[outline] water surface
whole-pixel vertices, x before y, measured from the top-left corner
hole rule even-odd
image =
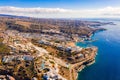
[[[84,47],[93,45],[98,47],[99,48],[97,58],[96,56],[96,60],[95,64],[92,65],[87,67],[83,70],[80,73],[79,71],[78,80],[120,80],[120,22],[118,21],[114,22],[118,25],[114,25],[100,26],[105,28],[108,30],[106,31],[100,32],[95,34],[93,37],[93,39],[98,39],[97,41],[90,43],[83,44],[81,43],[77,43],[78,46],[82,46]]]

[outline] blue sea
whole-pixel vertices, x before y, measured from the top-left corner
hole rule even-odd
[[[117,25],[111,25],[99,26],[105,28],[108,30],[100,32],[99,32],[93,35],[92,40],[96,39],[98,40],[93,42],[81,43],[79,42],[75,45],[83,47],[92,46],[97,46],[98,48],[98,55],[96,57],[96,62],[90,66],[87,67],[80,72],[78,74],[78,80],[120,80],[120,22],[119,20],[117,21],[112,21]]]

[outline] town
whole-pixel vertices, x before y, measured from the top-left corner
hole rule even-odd
[[[43,24],[41,25],[35,25],[31,25],[33,30],[32,31],[28,26],[27,28],[28,31],[22,29],[24,28],[30,24],[35,19],[28,20],[30,19],[25,18],[25,19],[14,18],[4,17],[2,16],[0,20],[0,79],[4,79],[15,80],[76,80],[77,78],[77,73],[81,70],[86,66],[91,64],[94,63],[96,54],[98,49],[98,48],[94,46],[85,48],[81,47],[75,45],[76,42],[81,42],[87,39],[90,39],[90,36],[95,32],[99,30],[106,30],[102,28],[92,27],[85,26],[85,22],[77,21],[75,23],[76,26],[84,26],[79,28],[79,27],[76,29],[74,25],[71,23],[74,23],[74,19],[73,21],[57,20],[50,20],[46,23],[47,20],[37,20],[36,18],[36,24]],[[87,25],[98,25],[102,25],[106,23],[91,22],[87,22]],[[66,29],[63,25],[64,22],[66,24]],[[72,27],[67,27],[67,26],[72,25],[74,26]],[[24,25],[25,27],[21,27],[20,25]],[[61,21],[59,22],[54,23],[56,22],[55,21]],[[68,28],[71,28],[69,32]],[[51,21],[50,25],[49,21]],[[60,25],[59,26],[59,27],[56,26]],[[7,18],[7,23],[6,21]],[[48,28],[50,27],[51,29]]]

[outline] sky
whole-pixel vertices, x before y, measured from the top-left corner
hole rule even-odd
[[[120,19],[120,0],[0,0],[0,14],[6,14],[22,16],[38,17],[41,18],[117,18],[119,17]]]

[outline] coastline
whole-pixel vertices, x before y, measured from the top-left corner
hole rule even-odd
[[[95,63],[95,59],[97,54],[97,50],[94,52],[92,52],[92,55],[94,55],[87,58],[85,58],[87,59],[81,62],[77,62],[79,63],[74,64],[74,68],[73,66],[72,69],[74,72],[73,71],[74,76],[73,74],[74,77],[75,78],[70,80],[77,80],[78,78],[78,72],[80,72],[86,67],[91,65]]]
[[[79,72],[80,72],[88,66],[90,66],[95,63],[95,59],[94,61],[85,66],[83,64],[82,68],[81,66],[77,73],[76,80],[78,79],[78,76]]]
[[[104,28],[101,28],[97,29],[91,33],[89,37],[87,37],[91,39],[87,41],[90,41],[92,42],[92,36],[93,38],[94,34],[104,31],[108,30]],[[88,66],[90,66],[96,62],[96,56],[98,55],[97,51],[93,60],[94,61],[92,61],[82,68],[80,68],[78,72],[80,72]],[[76,80],[78,79],[78,74],[80,73],[77,73],[77,75]],[[76,42],[75,45],[77,46],[79,45],[76,45]],[[98,48],[97,45],[96,47]],[[83,42],[84,42],[84,41],[83,40]],[[85,48],[85,47],[84,46],[84,48]]]
[[[118,38],[117,34],[119,33],[120,27],[119,28],[120,23],[119,22],[117,26],[112,25],[114,26],[102,26],[108,29],[107,30],[99,33],[97,33],[92,37],[95,38],[99,39],[100,40],[92,44],[95,45],[98,47],[99,47],[99,53],[97,53],[96,60],[95,60],[96,62],[92,65],[87,67],[81,71],[78,75],[78,79],[76,80],[111,80],[109,79],[116,80],[120,80],[115,77],[120,77],[119,75],[120,71],[119,67],[115,67],[117,66],[120,66],[119,61],[119,59],[120,58],[116,56],[120,56],[120,54],[118,53],[115,54],[114,51],[118,52],[120,51],[119,49],[120,45],[118,44],[120,39],[120,38]],[[113,34],[115,35],[116,33],[116,36],[112,36]],[[110,48],[109,46],[112,45],[111,47],[113,48]],[[115,61],[118,60],[116,63],[113,62],[115,62]],[[105,71],[100,71],[100,70],[104,70]],[[107,39],[110,41],[105,40]],[[115,64],[113,66],[113,63]],[[112,65],[111,66],[111,67],[108,66]],[[109,73],[107,72],[108,70],[109,72]],[[112,57],[115,56],[117,57]],[[118,73],[115,72],[117,71]],[[112,66],[112,70],[111,68]],[[112,75],[112,79],[111,77]],[[115,32],[112,32],[113,31]],[[116,42],[113,42],[114,41]],[[108,57],[105,57],[106,56]],[[97,73],[99,74],[96,74]]]
[[[90,63],[89,63],[85,66],[86,65],[81,65],[83,66],[79,68],[76,76],[76,80],[78,79],[78,76],[79,72],[80,72],[87,67],[90,66],[95,63],[95,57],[94,60]]]
[[[95,60],[96,56],[98,53],[96,51],[95,56],[91,62],[85,65],[81,65],[81,67],[79,67],[77,72],[76,79],[77,80],[78,78],[78,72],[81,72],[85,67],[90,66],[95,63]],[[91,39],[94,35],[95,33],[100,32],[105,30],[107,29],[102,30],[104,29],[100,30],[102,29],[98,30],[92,33],[89,37]],[[75,42],[75,45],[76,46],[79,46],[77,45],[76,44]],[[91,41],[91,40],[90,39],[90,41]],[[83,40],[83,42],[84,42],[84,41]],[[97,48],[98,48],[98,47],[97,46]],[[97,51],[98,51],[98,50],[97,49]]]
[[[96,62],[95,59],[96,59],[96,55],[98,55],[98,53],[96,52],[94,57],[92,61],[86,65],[84,65],[78,69],[77,76],[76,75],[76,80],[78,79],[78,72],[81,72],[85,67],[90,66]],[[103,28],[99,28],[101,29],[98,29],[91,33],[89,37],[87,37],[91,39],[88,41],[92,41],[92,37],[95,36],[93,35],[99,32],[107,30],[108,29]],[[76,43],[74,44],[77,46],[78,46]],[[84,42],[84,41],[83,40],[83,42]],[[84,46],[84,48],[85,48],[85,47]],[[98,48],[98,47],[97,46],[97,48]],[[97,49],[97,51],[98,51],[98,50]]]

